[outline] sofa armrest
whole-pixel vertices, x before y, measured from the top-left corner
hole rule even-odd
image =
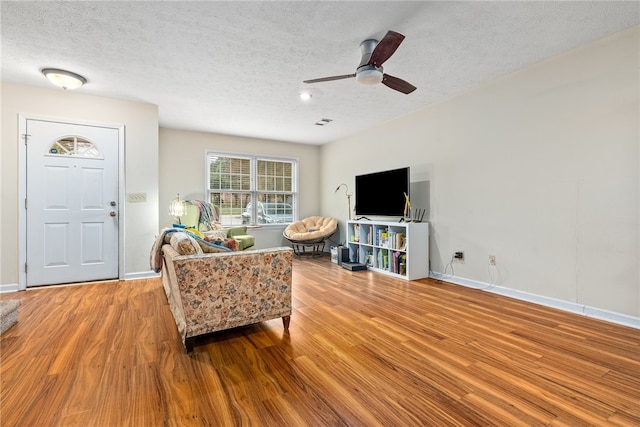
[[[163,258],[163,267],[161,272],[163,287],[172,313],[181,339],[184,344],[186,337],[186,321],[183,308],[183,303],[180,296],[179,283],[174,266],[173,259],[180,257],[185,258],[168,244],[162,246]]]
[[[247,233],[247,227],[245,226],[238,226],[229,228],[226,229],[227,233],[227,236],[231,238],[234,236],[239,235],[246,235]]]

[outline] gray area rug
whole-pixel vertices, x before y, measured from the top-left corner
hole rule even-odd
[[[8,300],[0,300],[0,334],[4,333],[8,329],[16,323],[18,319],[18,308],[21,304],[21,300],[12,299]]]

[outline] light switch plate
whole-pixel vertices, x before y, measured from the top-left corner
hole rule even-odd
[[[127,202],[131,203],[135,203],[146,202],[147,200],[147,194],[143,192],[144,193],[128,193],[127,196]]]

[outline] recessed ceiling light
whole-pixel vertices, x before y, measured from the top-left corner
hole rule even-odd
[[[86,78],[78,74],[68,71],[60,69],[50,68],[46,68],[40,71],[54,84],[64,89],[75,89],[80,87],[87,82]]]
[[[303,101],[307,101],[311,100],[312,96],[313,95],[309,92],[302,92],[299,94],[299,98]]]

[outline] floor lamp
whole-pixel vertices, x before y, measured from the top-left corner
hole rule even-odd
[[[339,185],[334,192],[335,193],[337,193],[339,189],[343,186],[345,187],[345,194],[347,198],[348,202],[348,217],[350,221],[351,219],[351,202],[350,204],[351,197],[353,194],[348,191],[348,186],[345,184],[343,183]]]

